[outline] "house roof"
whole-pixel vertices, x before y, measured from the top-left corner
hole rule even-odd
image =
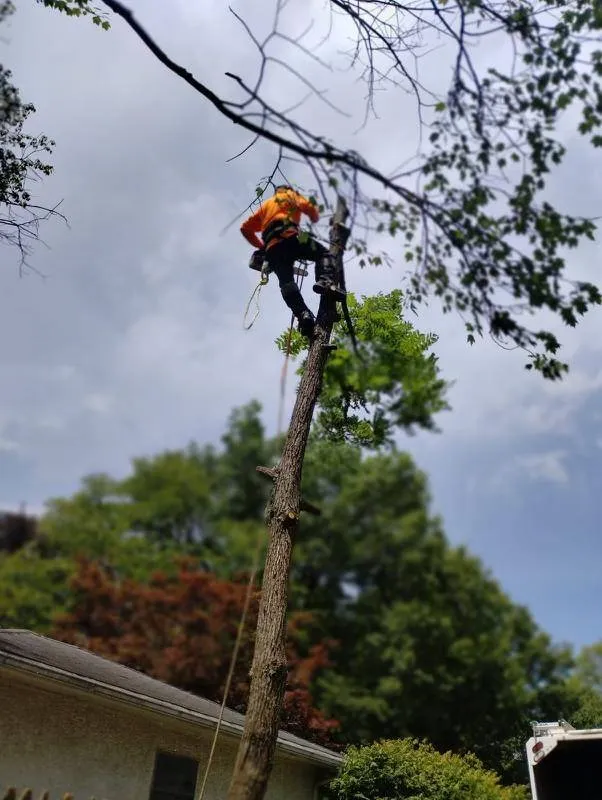
[[[56,681],[69,684],[93,693],[101,694],[165,714],[179,717],[214,729],[220,712],[220,705],[150,677],[136,670],[101,657],[81,648],[45,637],[27,630],[3,629],[0,633],[0,666],[6,666]],[[280,731],[277,742],[278,749],[321,765],[337,768],[341,761],[341,755],[286,732]],[[244,715],[225,708],[220,729],[240,736],[244,725]]]

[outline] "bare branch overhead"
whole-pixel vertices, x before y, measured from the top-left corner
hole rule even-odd
[[[329,34],[341,18],[356,35],[349,47],[347,69],[357,69],[367,88],[365,126],[376,111],[376,92],[386,86],[388,104],[395,103],[395,88],[415,99],[416,117],[408,123],[419,136],[419,149],[409,164],[385,172],[372,160],[328,138],[315,127],[322,122],[316,114],[299,121],[306,99],[313,97],[340,111],[339,106],[288,60],[270,50],[272,43],[283,44],[332,76],[332,64],[305,40],[315,27],[313,18],[295,33],[285,30],[282,18],[287,3],[277,0],[272,28],[265,37],[258,36],[239,12],[232,11],[260,56],[256,80],[247,80],[233,70],[226,72],[240,96],[236,100],[224,97],[172,60],[120,0],[103,0],[104,4],[123,19],[159,61],[213,105],[220,114],[253,135],[237,157],[241,157],[260,139],[275,145],[279,171],[285,163],[304,164],[326,206],[330,186],[346,193],[350,207],[362,208],[374,231],[402,238],[396,254],[410,271],[407,301],[416,305],[432,294],[440,298],[444,311],[459,311],[470,343],[484,333],[528,351],[528,368],[536,367],[548,378],[559,378],[568,366],[555,358],[560,346],[555,330],[526,325],[524,312],[552,311],[559,322],[573,326],[585,311],[602,301],[598,287],[569,273],[565,254],[585,239],[594,239],[594,220],[559,212],[547,201],[547,180],[564,158],[565,148],[554,131],[568,106],[578,109],[577,131],[595,146],[602,144],[597,128],[602,124],[602,57],[590,44],[600,26],[592,0],[565,3],[455,0],[409,0],[329,0],[325,9]],[[304,89],[303,99],[278,105],[266,98],[266,73],[273,65]],[[504,54],[498,64],[483,51],[483,44]],[[421,64],[430,64],[434,85],[426,85]],[[365,242],[355,242],[356,251],[366,250]],[[372,257],[365,251],[362,261],[369,263]]]

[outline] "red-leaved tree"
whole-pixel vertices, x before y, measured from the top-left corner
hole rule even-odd
[[[74,599],[71,612],[56,619],[51,635],[55,639],[77,645],[185,690],[218,702],[222,701],[227,675],[246,594],[246,580],[230,582],[198,569],[191,560],[179,560],[177,574],[155,573],[147,583],[120,579],[98,563],[81,558],[71,584]],[[322,744],[330,744],[330,733],[338,727],[338,721],[327,718],[314,706],[310,686],[318,672],[329,665],[329,650],[334,642],[326,641],[310,646],[302,645],[312,624],[310,613],[295,613],[289,620],[287,632],[287,651],[289,667],[282,726],[286,730]],[[249,689],[249,670],[252,658],[260,591],[254,591],[250,605],[227,702],[228,707],[244,713]]]

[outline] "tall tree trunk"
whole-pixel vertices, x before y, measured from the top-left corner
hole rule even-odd
[[[303,462],[315,405],[319,395],[329,351],[329,343],[333,325],[337,318],[335,303],[326,296],[321,296],[314,339],[310,347],[304,372],[301,378],[288,432],[279,466],[274,472],[274,488],[267,512],[269,538],[258,618],[249,697],[244,729],[228,794],[226,800],[263,800],[272,767],[286,684],[287,668],[285,646],[288,586],[292,551],[298,527],[301,500],[300,491]],[[343,199],[339,197],[330,232],[330,251],[335,259],[339,276],[343,276],[343,255],[349,231],[343,226],[349,214]]]

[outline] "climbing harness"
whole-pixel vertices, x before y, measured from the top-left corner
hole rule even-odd
[[[268,283],[271,270],[265,256],[265,249],[254,251],[249,262],[249,267],[261,273],[261,279],[253,291],[246,307],[243,323],[245,330],[250,330],[260,313],[259,298],[262,287]],[[285,357],[281,373],[278,417],[277,436],[281,436],[287,377],[295,316],[292,313],[288,332]],[[346,300],[346,291],[344,270],[340,269],[337,276],[339,287],[343,290],[344,297],[340,302],[345,322],[354,352],[359,361],[363,364],[364,362],[358,346],[357,338]],[[262,239],[265,246],[288,230],[293,230],[297,235],[299,230],[297,224],[285,219],[279,219],[269,224],[262,233]],[[300,291],[303,284],[303,278],[308,275],[308,270],[304,268],[294,267],[297,285]],[[255,314],[251,322],[247,323],[248,314],[254,299],[256,304]]]
[[[288,231],[292,231],[297,236],[299,232],[299,228],[297,224],[287,219],[277,219],[267,225],[261,235],[265,248],[272,241]]]

